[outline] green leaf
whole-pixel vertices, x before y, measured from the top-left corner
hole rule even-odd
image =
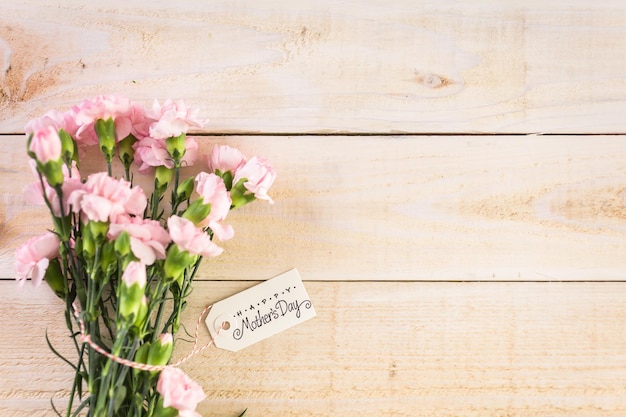
[[[72,417],[78,417],[83,409],[90,404],[91,400],[91,396],[90,396],[81,403],[72,415]]]
[[[113,397],[114,405],[114,412],[115,410],[116,414],[120,407],[123,403],[126,396],[126,387],[123,385],[118,385],[115,390],[114,399]]]
[[[176,202],[180,203],[190,198],[194,188],[194,183],[195,177],[190,177],[181,182],[176,191]]]
[[[83,393],[83,381],[88,381],[89,379],[89,375],[84,371],[79,373],[78,372],[77,381],[77,389],[79,397],[79,399],[82,399]]]
[[[64,300],[66,295],[65,293],[66,281],[65,283],[66,278],[63,272],[58,258],[50,260],[48,267],[44,275],[44,279],[46,282],[58,297]]]
[[[48,346],[53,353],[69,365],[76,371],[78,371],[76,366],[73,364],[58,352],[52,345],[50,341],[48,335],[47,330],[46,328],[45,334],[45,338]]]
[[[182,217],[187,219],[193,222],[196,226],[202,222],[210,213],[211,209],[211,204],[204,204],[204,200],[202,198],[198,198],[186,209]]]
[[[50,399],[50,403],[53,410],[56,414],[57,416],[62,417],[62,416],[58,410],[56,408],[54,404],[53,399]]]
[[[233,184],[232,184],[234,176],[232,172],[230,171],[226,171],[226,172],[218,174],[217,175],[221,176],[225,184],[226,189],[229,191],[232,189]],[[219,170],[215,171],[219,173]]]
[[[233,185],[230,196],[232,201],[231,209],[240,207],[251,202],[255,200],[254,194],[248,192],[244,185],[247,181],[247,178],[241,178],[237,183]]]

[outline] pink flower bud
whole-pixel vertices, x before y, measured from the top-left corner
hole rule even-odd
[[[132,262],[128,264],[121,278],[122,282],[118,306],[118,312],[120,316],[126,319],[132,319],[134,323],[138,323],[144,318],[147,311],[147,301],[145,297],[144,291],[147,282],[145,265],[139,262]]]
[[[161,344],[161,345],[172,344],[173,344],[173,337],[171,333],[162,333],[164,334],[159,335],[158,340]]]
[[[34,153],[38,161],[44,164],[50,161],[56,161],[61,158],[62,148],[61,140],[57,131],[53,126],[49,126],[40,130],[39,130],[34,133],[30,142],[29,150]]]
[[[122,280],[126,287],[130,287],[134,284],[138,284],[140,288],[144,288],[147,282],[146,271],[145,265],[139,262],[134,261],[129,263],[122,275]]]

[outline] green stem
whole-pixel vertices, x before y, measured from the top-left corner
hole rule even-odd
[[[158,212],[159,208],[159,205],[162,195],[157,189],[156,182],[155,180],[155,185],[154,190],[151,196],[150,202],[151,212],[151,218],[155,220],[159,220]]]
[[[80,351],[78,360],[76,373],[74,379],[70,395],[67,411],[67,417],[70,417],[73,405],[73,403],[77,388],[79,385],[79,374],[82,362],[84,361],[82,359],[86,344],[83,344]],[[83,397],[82,396],[82,392],[79,392],[79,396]]]
[[[126,181],[130,182],[132,186],[132,180],[130,174],[130,164],[124,164],[124,168],[125,176]]]
[[[88,280],[90,281],[90,285],[88,286],[87,303],[86,310],[89,316],[89,320],[93,321],[95,314],[95,304],[96,294],[100,294],[98,282],[99,280],[98,273],[100,261],[101,249],[100,245],[96,245],[96,250],[93,262],[91,264],[88,273]]]
[[[159,330],[160,323],[162,319],[164,312],[165,302],[164,297],[165,291],[162,291],[158,296],[157,300],[159,300],[159,304],[153,327],[152,342],[155,342],[160,333]]]
[[[172,191],[171,198],[171,200],[172,214],[176,214],[176,211],[180,203],[179,200],[177,191],[178,189],[180,178],[180,162],[175,163],[174,184]]]
[[[93,350],[93,348],[89,347],[88,350],[89,377],[88,384],[89,391],[94,397],[97,393],[96,375],[98,353]],[[88,325],[89,333],[91,334],[93,330],[93,323],[89,321]]]
[[[111,341],[114,340],[114,334],[111,323],[111,319],[108,314],[108,310],[107,310],[103,300],[100,300],[100,307],[102,311],[102,319],[105,326],[108,332]]]
[[[107,407],[107,399],[112,402],[112,398],[107,398],[107,395],[111,393],[110,388],[113,371],[117,368],[117,364],[108,358],[100,374],[101,380],[97,399],[95,407],[96,417],[100,417],[102,412],[104,411],[103,406]],[[112,355],[119,357],[126,340],[127,333],[128,331],[125,325],[118,334],[112,349]],[[110,415],[108,410],[107,408],[107,415]]]

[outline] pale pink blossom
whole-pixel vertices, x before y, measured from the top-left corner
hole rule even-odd
[[[80,150],[89,146],[98,145],[99,140],[94,127],[94,123],[90,123],[86,125],[77,125],[76,118],[82,109],[78,106],[73,106],[66,114],[66,118],[72,118],[74,127],[72,131],[67,131],[74,139]]]
[[[62,113],[56,110],[50,110],[42,116],[31,120],[25,125],[24,130],[27,135],[33,134],[38,131],[52,127],[58,130],[63,127],[64,123],[64,118]]]
[[[49,161],[56,161],[61,158],[62,146],[58,131],[52,126],[48,126],[40,130],[34,132],[29,145],[29,150],[34,153],[38,161],[45,164]]]
[[[69,200],[74,212],[82,212],[83,216],[83,222],[87,220],[104,222],[108,221],[115,222],[117,217],[123,214],[138,215],[142,215],[147,203],[147,199],[141,188],[137,186],[131,188],[131,184],[123,179],[115,179],[109,176],[104,172],[89,175],[82,188],[71,193]]]
[[[218,170],[223,173],[229,171],[235,174],[239,168],[243,167],[247,160],[246,158],[238,149],[230,147],[226,145],[217,145],[212,148],[211,156],[208,156],[207,161],[210,171],[214,172]]]
[[[195,410],[199,402],[206,398],[206,396],[201,387],[178,368],[169,366],[161,371],[157,384],[157,391],[163,396],[163,406],[175,408],[179,411],[179,415],[185,417],[198,415]]]
[[[147,115],[157,121],[150,125],[150,136],[156,139],[165,139],[179,136],[183,133],[186,133],[190,127],[202,127],[205,122],[197,119],[198,109],[194,110],[188,109],[182,100],[173,101],[168,99],[161,106],[157,100],[154,101],[152,112]]]
[[[144,219],[140,217],[131,217],[127,215],[121,215],[116,218],[114,223],[110,224],[107,237],[112,240],[117,238],[122,231],[127,232],[130,238],[130,247],[133,254],[143,263],[147,265],[152,265],[156,259],[165,259],[167,245],[171,240],[169,234],[161,225],[158,221],[150,219]]]
[[[38,131],[52,127],[57,131],[62,129],[72,136],[75,134],[77,127],[75,121],[75,113],[71,111],[63,113],[56,110],[50,110],[41,117],[29,121],[24,128],[26,134],[29,135]]]
[[[149,173],[156,167],[161,166],[165,166],[170,169],[174,167],[173,161],[167,150],[165,140],[146,137],[132,145],[135,151],[134,158],[135,164],[139,166],[138,171],[143,174]],[[181,161],[182,166],[191,166],[196,162],[198,150],[198,145],[195,139],[187,137],[185,143],[185,153]]]
[[[98,119],[107,120],[111,117],[115,122],[116,136],[116,140],[120,141],[127,137],[131,132],[132,128],[132,122],[131,118],[132,106],[131,101],[125,97],[113,95],[104,95],[85,100],[76,108],[76,113],[75,120],[78,127],[76,134],[77,137],[83,139],[78,142],[92,141],[95,133],[94,124]]]
[[[190,220],[177,216],[172,216],[168,218],[168,229],[173,242],[182,250],[188,252],[193,255],[198,255],[210,257],[215,257],[222,253],[223,249],[216,245],[204,231],[196,226]]]
[[[15,259],[16,279],[21,287],[29,276],[34,286],[38,286],[42,281],[50,261],[59,256],[59,246],[60,242],[56,234],[49,232],[43,234],[32,238],[23,243],[15,252]]]
[[[209,174],[202,172],[195,177],[196,185],[196,191],[201,197],[205,204],[211,204],[210,214],[197,226],[202,227],[210,227],[218,238],[223,241],[233,238],[234,232],[233,227],[222,224],[230,210],[232,201],[222,178],[214,174]]]
[[[156,120],[147,115],[145,108],[141,105],[133,102],[131,105],[131,110],[129,114],[130,119],[132,123],[131,132],[136,139],[140,140],[149,136],[149,131],[150,125],[156,121]]]
[[[147,282],[146,268],[144,264],[140,262],[131,261],[127,266],[124,271],[121,278],[126,287],[129,287],[136,283],[140,288],[144,288],[146,286]]]
[[[274,203],[267,193],[274,181],[276,176],[273,168],[266,159],[256,157],[256,156],[247,161],[246,163],[242,168],[237,171],[233,180],[233,184],[238,183],[240,179],[246,178],[244,185],[246,189],[254,194],[257,199],[267,200],[269,203]]]
[[[48,184],[47,180],[43,177],[43,182],[45,189],[45,195],[50,203],[53,215],[57,217],[69,214],[70,210],[69,196],[74,191],[82,188],[82,183],[79,172],[76,166],[76,162],[72,160],[72,167],[70,171],[65,164],[62,167],[64,181],[61,186],[63,198],[63,213],[61,211],[61,206],[58,194],[56,190]],[[30,204],[45,205],[44,192],[42,188],[41,182],[38,178],[36,181],[26,185],[23,189],[24,200]],[[38,177],[36,169],[36,162],[30,159],[29,163],[33,174]]]

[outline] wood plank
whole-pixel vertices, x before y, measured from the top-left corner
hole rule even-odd
[[[624,113],[626,102],[626,14],[622,0],[583,1],[490,1],[366,0],[337,2],[332,0],[282,1],[179,0],[173,8],[170,2],[143,2],[139,5],[122,0],[95,0],[87,3],[67,0],[23,0],[0,4],[0,132],[21,133],[26,122],[52,108],[63,110],[85,98],[113,91],[147,103],[156,98],[184,98],[213,121],[206,129],[211,132],[532,132],[607,133],[626,132]]]
[[[591,415],[620,416],[626,415],[626,330],[624,326],[626,283],[333,283],[305,282],[319,316],[235,354],[211,348],[182,367],[205,388],[208,398],[198,408],[203,416],[235,416],[248,406],[250,417],[271,415],[300,416],[344,415],[349,416],[482,416],[491,415],[587,417]],[[71,369],[55,358],[45,345],[44,332],[47,328],[54,344],[63,351],[68,341],[65,335],[62,306],[46,288],[16,290],[14,282],[0,282],[3,299],[0,308],[4,329],[0,344],[0,408],[4,415],[32,417],[49,415],[49,398],[63,399],[71,380]],[[198,282],[192,295],[185,320],[190,327],[203,307],[254,284],[249,282]],[[190,344],[178,343],[175,355],[184,356]],[[203,339],[209,334],[202,328]]]
[[[214,143],[227,143],[250,155],[264,155],[272,161],[279,175],[271,193],[276,202],[273,206],[261,202],[231,213],[228,220],[236,230],[235,238],[223,244],[226,253],[205,263],[199,279],[255,280],[296,266],[308,280],[622,280],[625,278],[626,258],[617,254],[626,252],[626,167],[626,138],[613,136],[545,137],[495,137],[200,137],[201,152],[209,152]],[[24,137],[0,136],[0,164],[3,180],[0,185],[0,278],[13,278],[12,253],[21,242],[51,226],[44,209],[26,205],[21,199],[21,188],[32,179],[26,164]],[[98,169],[94,161],[82,164],[87,169]]]

